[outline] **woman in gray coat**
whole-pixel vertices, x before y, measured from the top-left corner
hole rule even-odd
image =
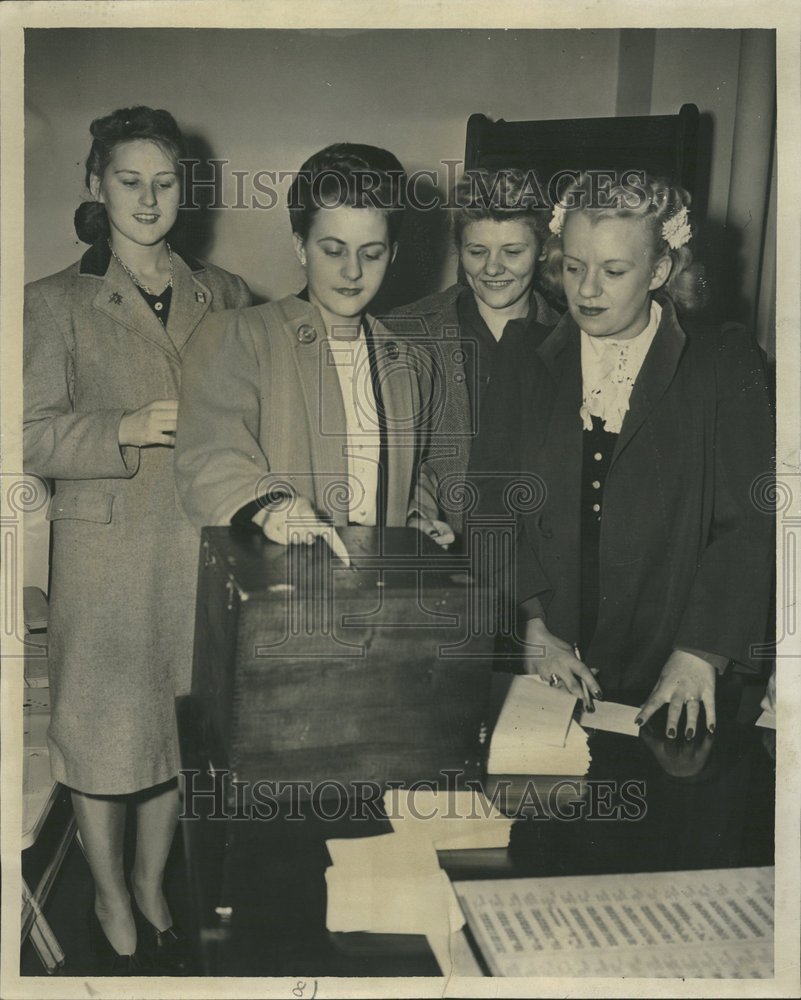
[[[158,960],[178,962],[179,943],[162,890],[164,868],[177,821],[179,758],[173,697],[187,689],[190,680],[197,541],[176,500],[172,456],[182,358],[200,321],[208,312],[249,305],[251,295],[241,278],[178,254],[166,240],[177,218],[180,196],[178,161],[182,151],[181,132],[168,112],[141,107],[117,111],[92,123],[93,142],[85,170],[92,198],[76,211],[76,232],[92,248],[73,266],[25,287],[24,449],[26,470],[56,481],[48,516],[52,523],[49,647],[52,718],[48,737],[54,778],[70,787],[81,836],[95,881],[95,935],[117,975],[134,971],[146,945]],[[135,907],[126,888],[122,852],[126,808],[133,795],[137,814],[137,848],[131,878]]]

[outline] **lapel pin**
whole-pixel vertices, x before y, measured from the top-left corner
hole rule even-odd
[[[118,305],[122,303],[123,299],[122,295],[118,292],[114,291],[109,297],[109,302]]]
[[[196,291],[195,294],[196,301],[199,303],[205,303],[206,297],[204,292]]]
[[[390,360],[396,360],[399,356],[399,350],[398,345],[393,341],[389,341],[386,346],[386,353]]]

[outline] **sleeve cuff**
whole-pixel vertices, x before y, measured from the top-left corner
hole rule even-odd
[[[231,518],[231,525],[241,525],[252,523],[255,515],[261,512],[279,504],[284,501],[289,497],[288,493],[275,491],[265,494],[254,500],[249,502],[239,509]]]
[[[545,616],[542,604],[537,596],[528,599],[520,604],[520,610],[524,620],[531,620],[536,618],[540,618],[544,619]]]
[[[729,663],[729,658],[720,654],[708,653],[704,651],[693,648],[685,647],[676,647],[676,651],[681,651],[689,653],[702,659],[714,667],[717,673],[722,675],[725,671]]]

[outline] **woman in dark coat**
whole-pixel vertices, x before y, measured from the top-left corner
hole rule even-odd
[[[685,736],[693,737],[703,703],[707,729],[715,731],[715,680],[732,660],[756,668],[751,648],[764,640],[772,569],[772,522],[751,499],[755,482],[771,469],[772,427],[765,374],[759,348],[743,330],[703,327],[678,316],[677,307],[692,307],[698,289],[690,251],[689,194],[658,180],[612,189],[603,208],[591,202],[592,186],[582,178],[554,210],[547,272],[564,291],[569,312],[538,348],[519,344],[496,377],[489,424],[479,443],[486,460],[509,474],[534,474],[541,482],[539,507],[520,518],[516,598],[527,619],[528,670],[580,696],[614,691],[630,702],[651,690],[637,718],[641,725],[662,705],[667,705],[667,737],[675,739],[683,716]]]
[[[494,172],[477,170],[466,173],[453,192],[452,226],[463,282],[397,310],[384,320],[390,328],[418,337],[430,353],[436,388],[430,442],[422,473],[427,488],[420,496],[436,498],[431,507],[419,504],[423,530],[437,530],[440,543],[454,540],[439,518],[461,537],[474,494],[466,480],[479,481],[484,470],[471,459],[472,445],[483,421],[483,407],[495,368],[506,344],[516,337],[539,341],[547,328],[561,318],[534,286],[535,270],[547,233],[548,212],[542,201],[540,185],[534,174],[505,168]]]
[[[56,481],[48,513],[53,533],[49,622],[52,716],[48,737],[54,778],[70,787],[83,843],[96,885],[95,913],[112,950],[96,935],[118,973],[134,970],[137,934],[123,871],[122,846],[127,802],[134,794],[137,808],[137,850],[131,879],[142,934],[165,955],[176,937],[162,890],[164,866],[177,821],[179,756],[173,698],[188,689],[191,669],[197,540],[176,499],[173,470],[173,446],[182,358],[200,320],[211,311],[247,305],[251,298],[243,280],[216,267],[179,255],[166,240],[176,220],[180,198],[178,167],[183,138],[169,113],[142,107],[121,110],[92,123],[93,142],[87,163],[87,183],[93,197],[75,213],[78,236],[92,245],[77,264],[25,287],[24,449],[26,470]]]

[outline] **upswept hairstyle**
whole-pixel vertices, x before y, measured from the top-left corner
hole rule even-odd
[[[85,181],[88,189],[92,175],[102,178],[110,160],[114,149],[118,144],[134,140],[147,140],[155,143],[177,163],[184,155],[184,138],[173,116],[165,110],[141,106],[119,109],[104,117],[96,119],[91,123],[90,130],[93,140],[85,166]],[[111,235],[105,205],[93,200],[81,203],[75,213],[74,226],[80,241],[92,243]]]
[[[454,187],[451,220],[453,238],[456,248],[460,250],[464,228],[471,222],[486,220],[498,221],[521,220],[527,223],[541,246],[548,235],[548,222],[550,214],[550,205],[542,194],[543,189],[534,171],[523,172],[517,169],[500,169],[493,171],[482,168],[467,171]]]
[[[355,208],[376,208],[384,212],[387,220],[390,242],[396,242],[400,231],[406,204],[406,173],[400,161],[390,152],[382,148],[364,144],[342,142],[333,144],[314,154],[305,161],[291,184],[288,197],[288,207],[292,231],[305,240],[308,235],[314,216],[320,209],[338,207],[343,205]]]
[[[666,255],[673,263],[666,283],[657,291],[668,295],[679,309],[689,312],[704,306],[706,298],[706,281],[702,266],[694,261],[692,252],[687,244],[674,249],[669,246],[663,234],[663,225],[691,204],[691,196],[685,189],[662,178],[632,173],[626,180],[599,191],[596,178],[584,173],[566,189],[560,199],[565,221],[573,211],[582,211],[592,220],[614,217],[641,218],[648,227],[652,238],[654,260]],[[562,278],[562,231],[549,235],[543,251],[543,261],[538,272],[543,288],[564,301]],[[696,228],[690,223],[693,236]]]

